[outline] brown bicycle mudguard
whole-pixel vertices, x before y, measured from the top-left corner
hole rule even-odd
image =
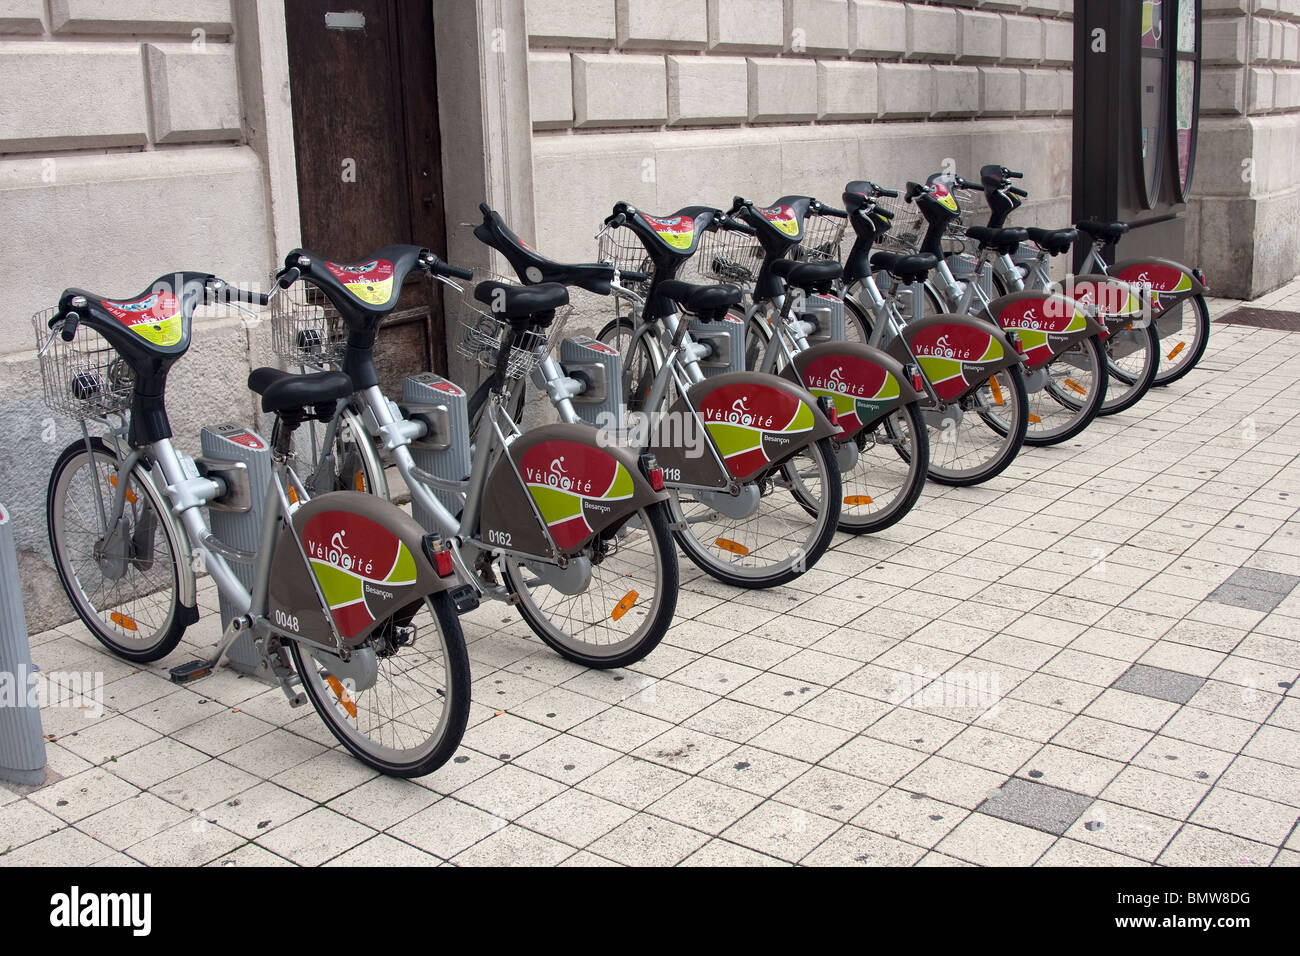
[[[1102,274],[1085,274],[1069,277],[1062,287],[1062,294],[1084,305],[1095,309],[1097,319],[1106,327],[1108,337],[1131,323],[1136,327],[1144,320],[1144,292],[1133,284]]]
[[[1077,302],[1059,294],[1030,291],[1013,293],[995,299],[988,307],[988,312],[1002,328],[1016,334],[1020,342],[1029,368],[1035,368],[1046,364],[1087,337],[1105,335],[1105,328],[1083,310]]]
[[[1110,276],[1150,290],[1154,317],[1158,317],[1164,312],[1186,299],[1210,291],[1187,267],[1167,259],[1146,258],[1122,260],[1107,268]]]
[[[891,344],[889,352],[902,363],[910,362],[909,347],[938,398],[945,402],[955,401],[999,372],[1023,360],[1005,331],[987,320],[966,315],[938,314],[907,323],[902,332],[902,340]]]
[[[424,529],[409,515],[386,499],[355,491],[332,492],[311,499],[293,511],[293,530],[282,528],[277,539],[268,592],[268,619],[280,630],[332,646],[331,632],[317,593],[318,586],[339,633],[348,646],[356,646],[368,638],[377,625],[430,594],[459,583],[455,577],[440,579],[423,550]],[[309,564],[305,564],[293,534],[296,530]]]
[[[483,543],[538,556],[575,555],[597,534],[639,510],[667,497],[653,489],[641,471],[636,457],[625,448],[599,443],[596,430],[587,425],[562,423],[531,429],[515,440],[494,467],[485,488],[479,536]]]
[[[824,437],[835,437],[840,431],[819,408],[813,395],[796,383],[777,376],[758,372],[736,372],[717,375],[691,386],[686,397],[677,401],[658,427],[651,447],[670,484],[724,488],[734,479],[744,483]],[[693,409],[697,410],[708,439],[727,467],[722,474],[712,453],[699,454],[699,442],[683,441],[673,423],[686,423],[684,427],[696,432]]]
[[[883,351],[861,343],[826,342],[795,354],[792,366],[786,368],[782,375],[801,384],[816,398],[827,397],[836,409],[840,431],[837,437],[846,439],[875,424],[899,406],[916,402],[919,397],[901,363]]]

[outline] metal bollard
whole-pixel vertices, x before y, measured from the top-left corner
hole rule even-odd
[[[28,705],[28,679],[33,671],[23,607],[16,549],[8,511],[0,504],[0,589],[3,593],[0,610],[0,779],[23,785],[39,785],[45,779],[46,753],[39,708]]]

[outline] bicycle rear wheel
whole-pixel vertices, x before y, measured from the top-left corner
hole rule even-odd
[[[47,496],[47,525],[56,571],[77,615],[98,641],[118,656],[136,663],[150,663],[165,657],[177,646],[187,625],[180,601],[181,544],[171,540],[163,517],[167,507],[138,465],[129,475],[119,475],[119,459],[101,438],[74,441],[61,453],[51,473]],[[104,516],[111,518],[118,481],[127,482],[122,517],[111,530],[104,527]]]
[[[468,657],[455,607],[445,591],[427,596],[418,606],[388,620],[345,662],[333,654],[293,640],[288,646],[305,692],[333,735],[351,753],[372,768],[390,776],[415,777],[428,774],[444,764],[458,748],[468,720],[471,680]]]
[[[1211,324],[1208,307],[1202,295],[1197,294],[1177,304],[1154,320],[1159,330],[1161,349],[1160,366],[1155,377],[1154,386],[1164,386],[1182,378],[1200,361],[1207,347]]]
[[[1046,380],[1042,388],[1028,395],[1028,421],[1025,444],[1036,446],[1054,445],[1075,437],[1095,419],[1105,399],[1108,383],[1105,354],[1099,339],[1094,336],[1083,340],[1052,359],[1044,368]]]
[[[929,436],[918,404],[914,403],[892,412],[869,431],[865,430],[852,440],[857,446],[856,460],[851,468],[841,471],[843,502],[838,527],[840,531],[850,534],[874,533],[893,525],[909,513],[923,490],[929,465]]]
[[[1155,381],[1160,359],[1160,342],[1155,326],[1151,325],[1145,328],[1123,328],[1109,337],[1105,344],[1106,359],[1109,378],[1106,397],[1098,416],[1107,416],[1127,410],[1143,397]]]
[[[564,568],[507,557],[503,560],[509,589],[518,599],[518,608],[528,625],[545,643],[566,658],[586,666],[603,669],[626,666],[644,658],[659,644],[670,625],[675,611],[679,583],[677,557],[671,541],[665,505],[660,501],[632,516],[618,529],[602,533]]]
[[[925,413],[930,432],[930,460],[929,477],[938,483],[955,486],[969,486],[987,481],[1001,473],[1013,461],[1023,445],[1028,425],[1028,399],[1023,377],[1019,366],[1012,366],[987,379],[956,403],[939,410]]]
[[[808,446],[785,463],[771,469],[743,487],[739,496],[733,497],[724,492],[706,492],[670,488],[669,508],[678,545],[698,567],[724,583],[746,588],[768,588],[789,582],[811,568],[828,548],[837,526],[843,489],[831,441],[827,438]]]

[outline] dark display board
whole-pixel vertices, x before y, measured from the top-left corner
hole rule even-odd
[[[1134,233],[1124,240],[1126,253],[1159,255],[1181,260],[1185,257],[1185,205],[1193,183],[1199,98],[1201,0],[1084,0],[1075,7],[1074,136],[1073,210],[1075,219],[1090,218],[1128,221]]]

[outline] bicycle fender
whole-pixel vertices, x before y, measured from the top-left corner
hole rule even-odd
[[[421,546],[426,531],[409,515],[386,499],[356,491],[339,491],[314,497],[297,508],[292,516],[293,531],[284,527],[277,538],[268,593],[268,619],[277,629],[332,647],[327,612],[347,646],[360,645],[382,622],[429,595],[460,583],[458,577],[439,578]],[[295,540],[295,532],[307,559],[306,565]]]
[[[873,425],[899,406],[916,402],[919,397],[901,363],[881,350],[860,343],[826,342],[796,354],[792,364],[781,375],[803,385],[815,398],[827,397],[834,405],[838,418],[840,439],[846,439]]]
[[[1106,328],[1106,338],[1128,326],[1143,328],[1150,324],[1149,316],[1145,314],[1143,291],[1137,286],[1103,274],[1084,274],[1071,277],[1063,285],[1062,294],[1096,310],[1096,317]]]
[[[596,429],[586,425],[561,423],[529,430],[509,445],[509,453],[498,460],[486,485],[479,535],[483,542],[527,554],[549,557],[578,554],[595,536],[639,510],[667,497],[664,493],[655,491],[642,473],[636,456],[626,448],[600,443]]]
[[[780,464],[822,438],[838,436],[839,430],[818,407],[816,398],[803,387],[787,379],[761,372],[735,372],[716,375],[693,385],[660,424],[653,447],[657,459],[665,469],[665,477],[672,482],[725,488],[731,478],[746,483],[776,464]],[[706,436],[726,466],[727,474],[720,474],[715,458],[679,441],[669,441],[672,422],[703,423]]]
[[[945,402],[956,400],[997,373],[1022,361],[1021,357],[1005,331],[990,321],[967,315],[937,314],[911,322],[905,326],[901,338],[890,345],[889,352],[902,363],[912,362],[909,348],[939,399]]]
[[[1027,367],[1034,368],[1044,365],[1086,338],[1105,335],[1104,327],[1088,315],[1078,302],[1062,295],[1031,291],[1014,293],[997,298],[989,304],[988,311],[1003,329],[1015,332],[1023,348]]]
[[[1109,267],[1108,272],[1113,277],[1149,289],[1152,300],[1153,316],[1158,318],[1161,314],[1189,297],[1208,292],[1208,288],[1199,280],[1188,267],[1170,260],[1158,258],[1122,260]]]

